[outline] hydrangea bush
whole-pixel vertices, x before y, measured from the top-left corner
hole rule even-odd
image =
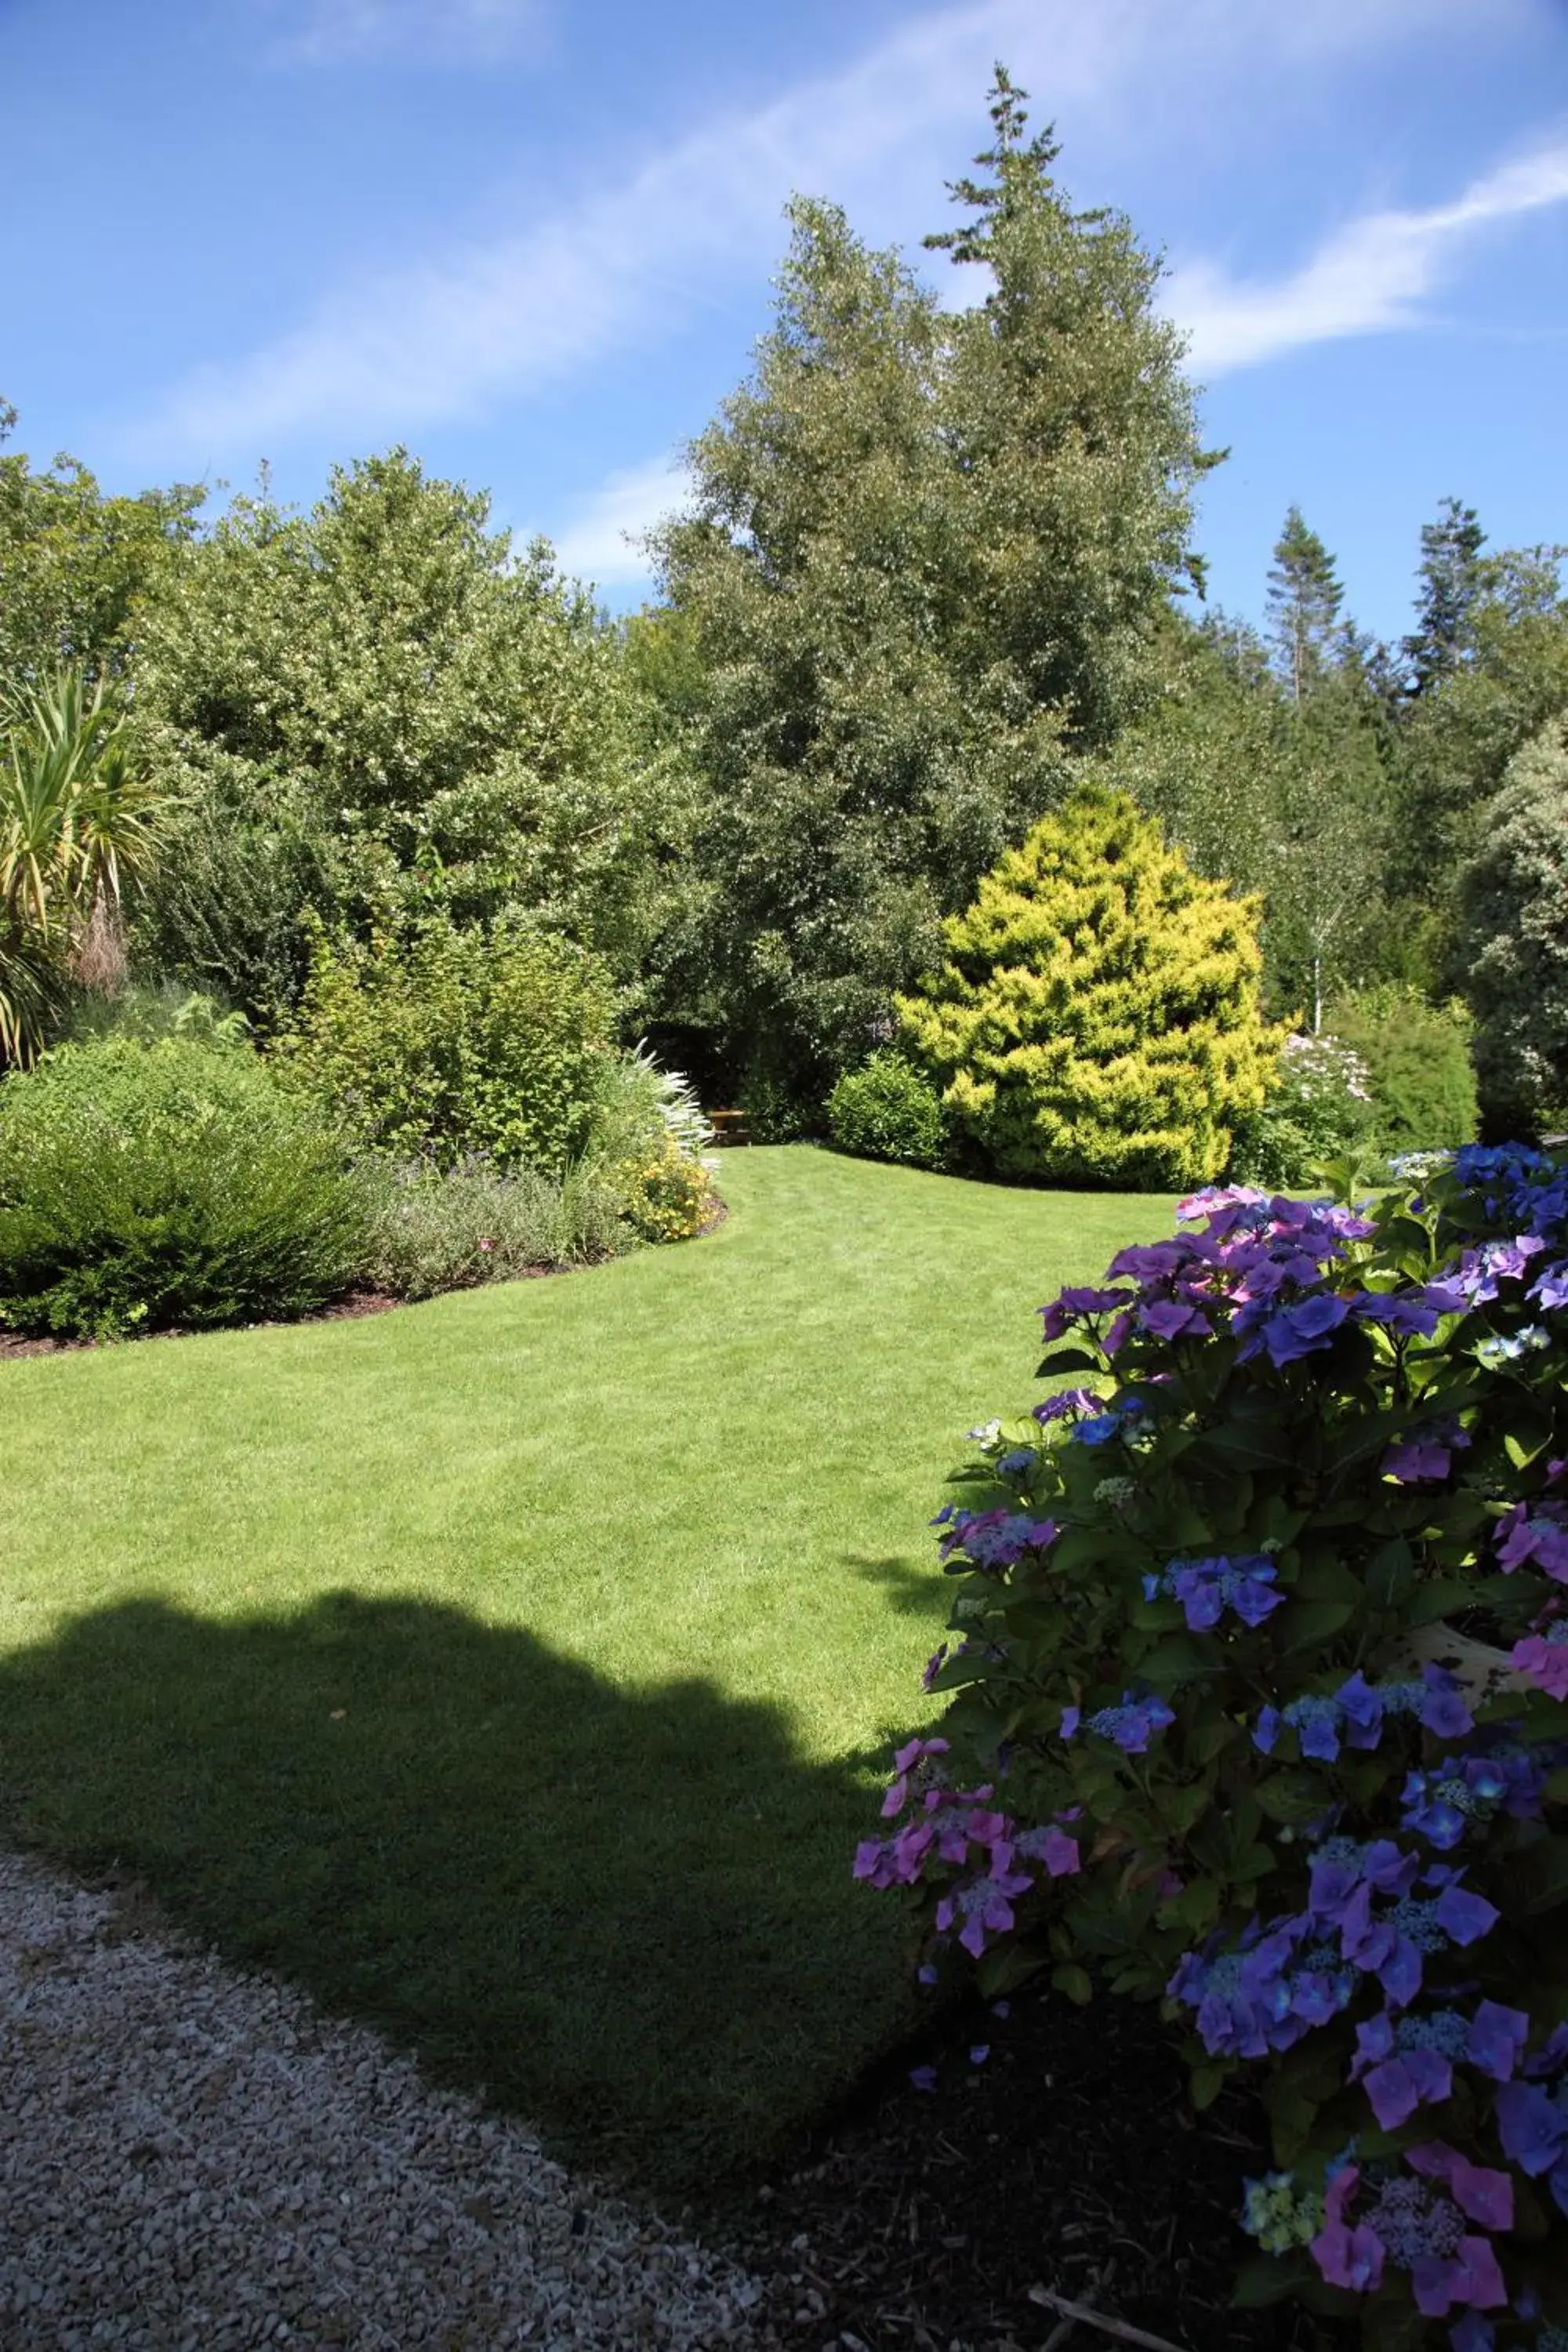
[[[1362,2314],[1368,2342],[1481,2352],[1568,2347],[1568,1169],[1523,1150],[1469,1150],[1362,1209],[1227,1188],[1184,1202],[1179,1236],[1122,1251],[1100,1286],[1067,1290],[1043,1312],[1053,1391],[1026,1421],[984,1427],[936,1524],[956,1591],[952,1632],[924,1677],[947,1706],[939,1731],[900,1750],[881,1835],[861,1844],[855,1869],[874,1886],[913,1889],[928,1935],[927,1979],[961,1952],[995,1991],[1040,1969],[1079,2001],[1096,1989],[1162,2001],[1184,2040],[1199,2105],[1237,2074],[1261,2089],[1278,2168],[1248,2187],[1243,2222],[1259,2246],[1239,2292]]]

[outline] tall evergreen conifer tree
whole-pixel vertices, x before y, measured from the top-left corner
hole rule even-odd
[[[1334,563],[1322,541],[1306,525],[1300,508],[1292,505],[1273,551],[1274,562],[1268,574],[1268,602],[1276,666],[1292,702],[1301,704],[1335,658],[1343,593]]]
[[[956,263],[985,262],[992,290],[975,310],[947,313],[895,254],[869,252],[833,206],[797,200],[775,320],[752,373],[692,447],[695,506],[655,536],[668,598],[694,635],[709,680],[694,738],[710,794],[686,921],[673,958],[669,1010],[716,1031],[736,1063],[818,1102],[837,1070],[858,1060],[892,993],[935,957],[942,915],[965,903],[979,876],[1066,789],[1073,751],[1106,740],[1153,689],[1155,640],[1173,586],[1190,573],[1191,487],[1204,464],[1177,333],[1152,306],[1159,269],[1119,215],[1074,214],[1051,177],[1052,141],[1026,139],[1021,93],[999,74],[984,176],[953,191],[971,217],[948,246]]]
[[[1417,629],[1403,642],[1410,670],[1410,694],[1420,697],[1451,673],[1473,641],[1473,611],[1483,586],[1479,557],[1486,538],[1474,509],[1451,498],[1444,499],[1437,521],[1422,527]]]

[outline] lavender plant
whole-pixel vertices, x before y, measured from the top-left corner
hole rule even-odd
[[[1067,1378],[1025,1421],[986,1426],[935,1524],[956,1592],[951,1630],[924,1679],[947,1702],[939,1734],[904,1746],[883,1808],[889,1832],[861,1843],[854,1868],[872,1886],[913,1889],[928,1937],[927,1976],[965,1954],[994,1991],[1044,1969],[1063,1992],[1158,1999],[1184,2040],[1200,2106],[1235,2074],[1258,2084],[1270,2120],[1277,2169],[1248,2187],[1241,2223],[1259,2245],[1237,2292],[1362,2314],[1366,2340],[1391,2348],[1450,2342],[1454,2352],[1563,2352],[1568,2336],[1568,1170],[1535,1152],[1472,1149],[1362,1208],[1226,1188],[1185,1202],[1178,1237],[1122,1251],[1100,1286],[1067,1290],[1045,1310],[1046,1375]]]

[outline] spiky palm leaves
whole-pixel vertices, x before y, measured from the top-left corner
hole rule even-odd
[[[168,800],[137,761],[122,719],[109,703],[102,680],[89,687],[79,668],[67,667],[44,681],[18,690],[0,705],[0,1057],[26,1062],[37,1052],[50,997],[67,972],[94,986],[111,987],[123,971],[121,913],[122,889],[144,872],[157,848]]]

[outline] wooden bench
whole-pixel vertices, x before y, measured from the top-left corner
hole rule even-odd
[[[716,1148],[728,1148],[747,1145],[751,1140],[747,1127],[746,1112],[738,1108],[723,1108],[711,1111],[707,1115],[713,1132],[713,1142]]]

